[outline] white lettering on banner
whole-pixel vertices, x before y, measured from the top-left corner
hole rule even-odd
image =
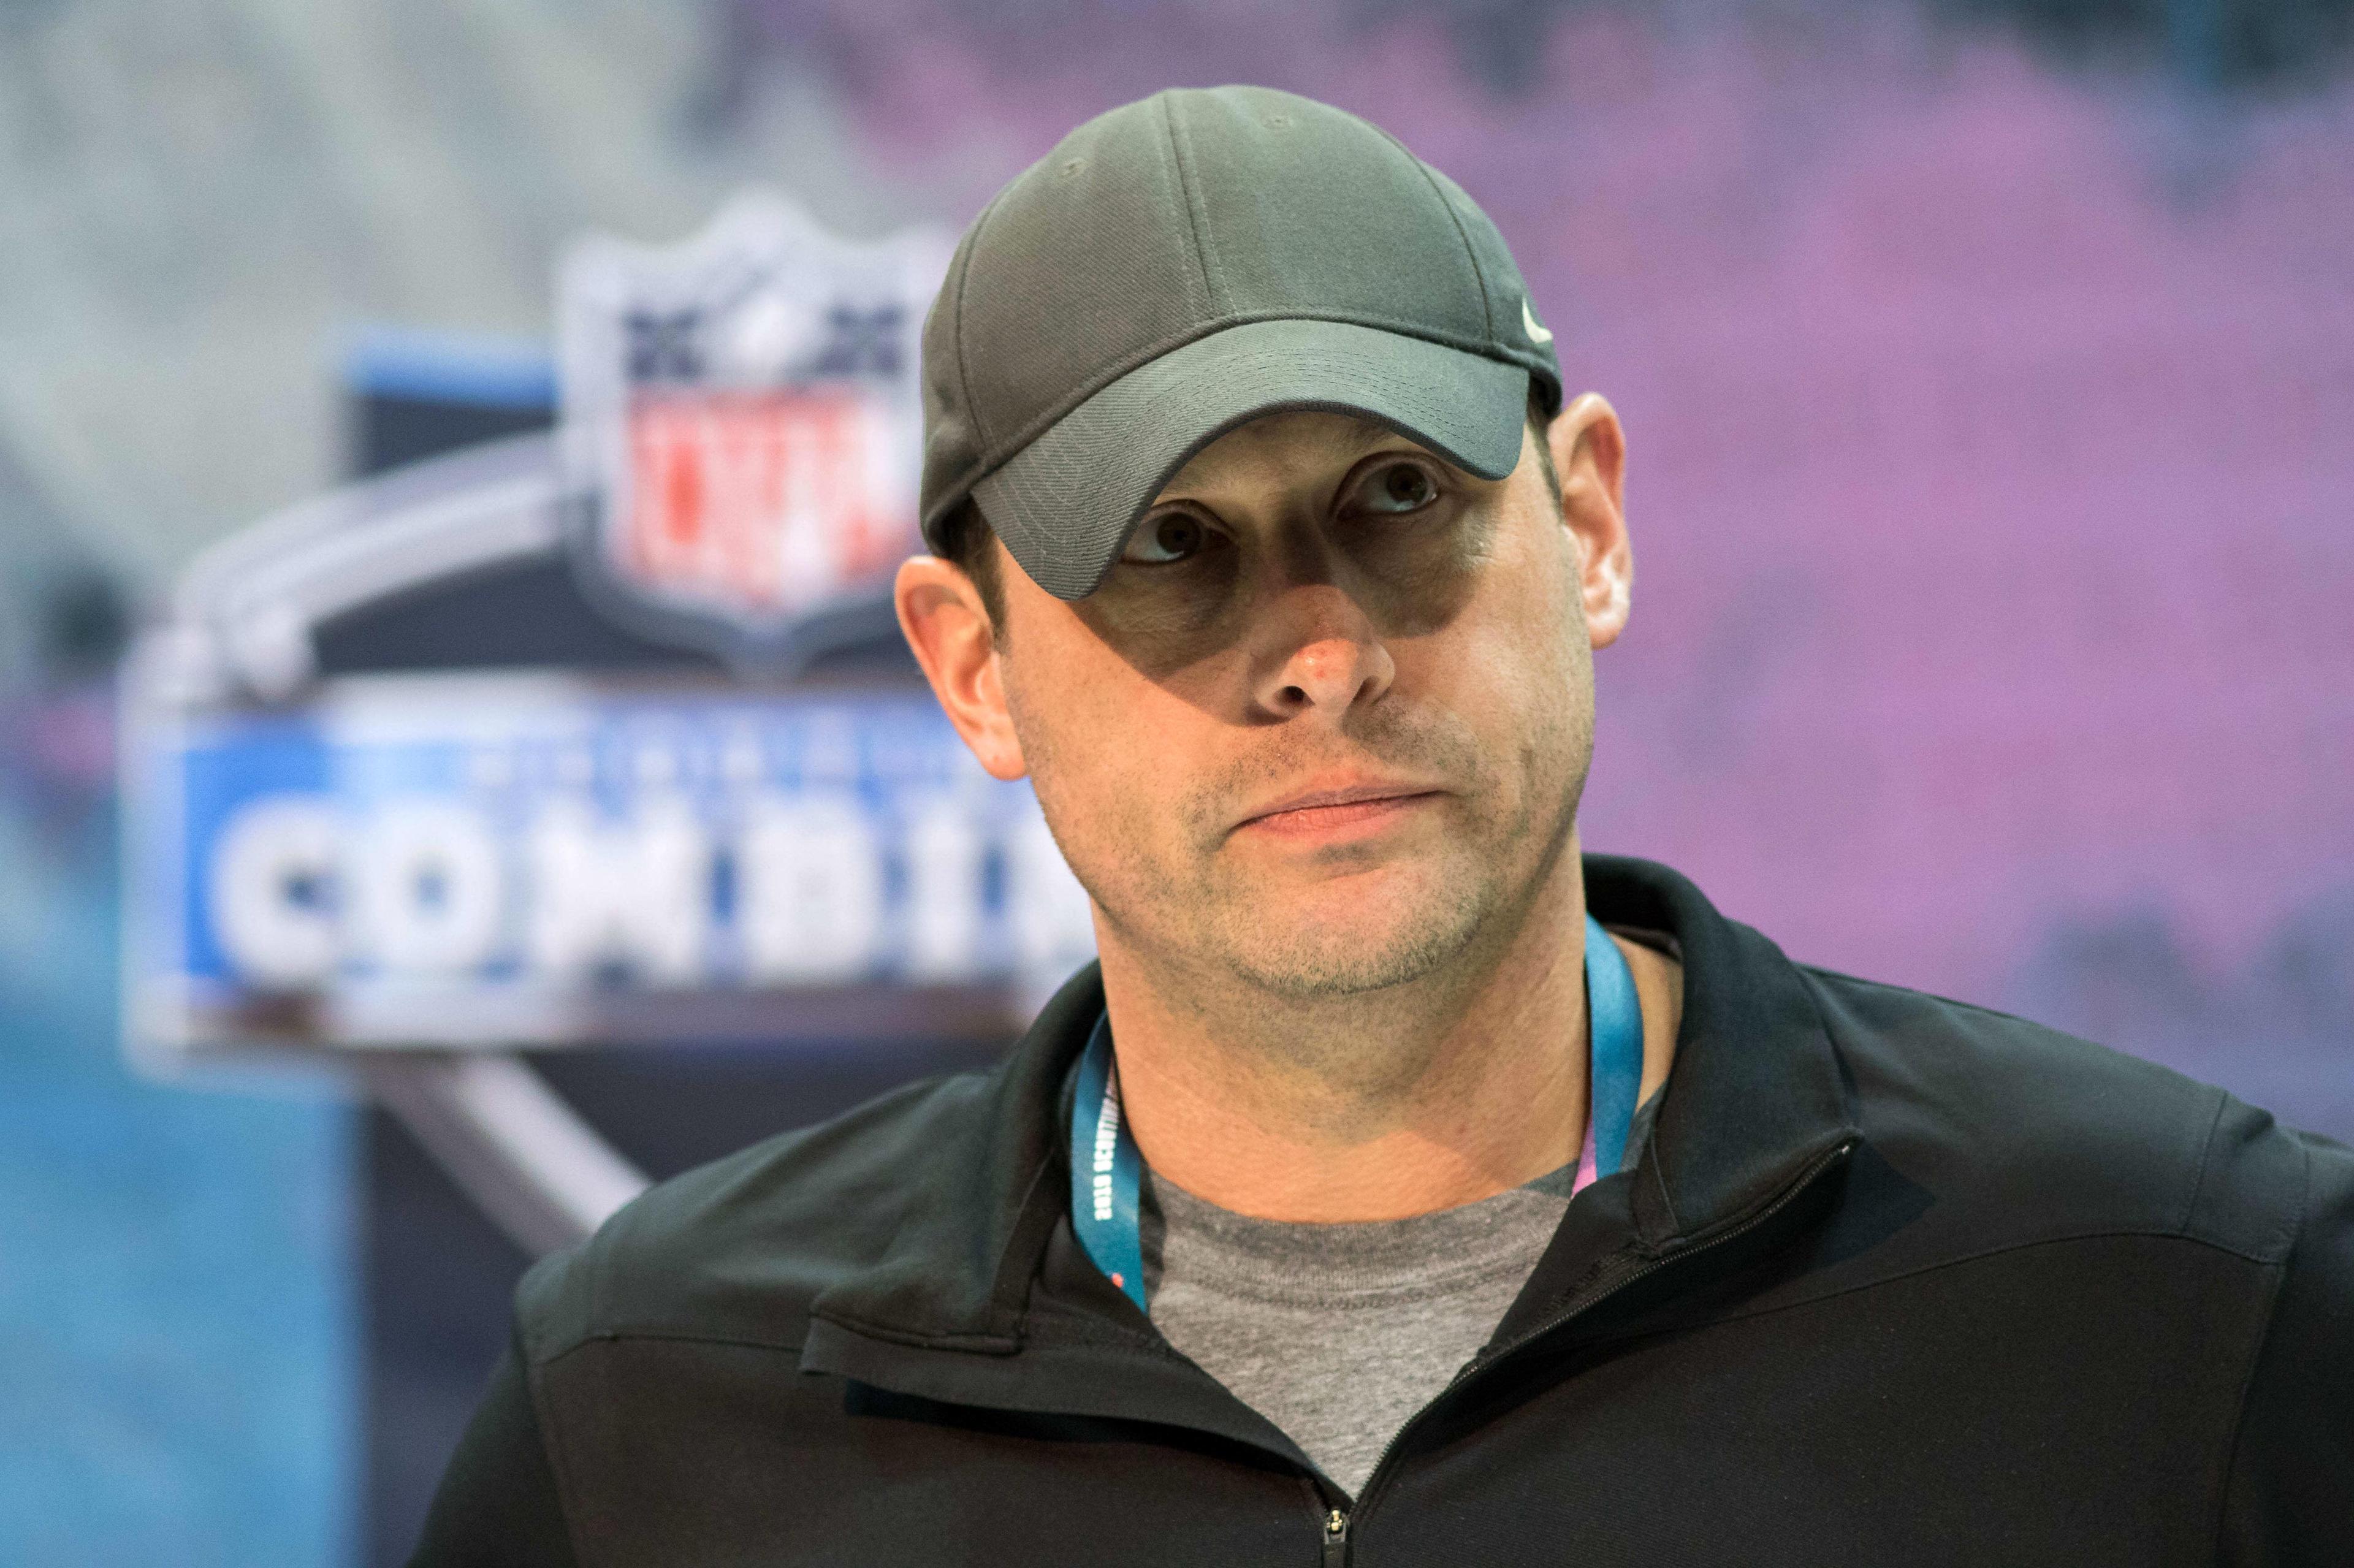
[[[1005,847],[1016,959],[1021,969],[1031,974],[1055,974],[1094,955],[1094,934],[1089,899],[1071,872],[1042,816],[1024,819],[1012,831]]]
[[[229,964],[254,982],[272,988],[313,985],[330,978],[340,958],[341,936],[335,906],[338,833],[335,814],[323,800],[301,796],[266,796],[247,805],[220,834],[207,870],[207,905],[217,939]]]
[[[977,971],[983,919],[982,895],[983,839],[969,810],[951,796],[928,800],[913,813],[907,829],[906,856],[909,885],[907,916],[907,960],[910,978],[926,981],[953,981],[970,978]]]
[[[355,923],[365,949],[388,970],[445,973],[471,969],[492,958],[500,935],[505,892],[498,846],[481,812],[456,802],[398,803],[380,811],[355,835],[349,879]]]
[[[710,916],[712,853],[709,839],[682,800],[659,800],[640,805],[631,819],[619,823],[599,823],[585,803],[562,800],[547,808],[531,830],[529,856],[533,884],[528,943],[535,965],[561,972],[617,961],[656,983],[684,984],[701,978]]]
[[[848,794],[818,794],[799,798],[774,796],[755,802],[737,846],[740,926],[749,977],[763,983],[843,981],[862,978],[880,958],[884,894],[880,848],[864,812]]]
[[[1057,983],[1092,952],[1089,907],[1034,808],[950,775],[928,777],[896,756],[872,779],[856,749],[811,731],[797,758],[798,786],[758,781],[760,754],[748,744],[693,758],[637,741],[620,758],[622,801],[598,791],[587,749],[553,750],[527,767],[469,765],[462,789],[410,789],[379,758],[354,774],[364,789],[253,795],[197,846],[201,903],[190,971],[210,980],[275,990],[431,979],[439,983],[583,982],[602,967],[645,985],[964,984],[1007,979],[1031,988]]]

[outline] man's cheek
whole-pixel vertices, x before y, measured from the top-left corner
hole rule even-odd
[[[1136,859],[1159,813],[1150,791],[1154,781],[1150,772],[1138,766],[1150,747],[1099,727],[1091,740],[1083,730],[1051,747],[1055,766],[1033,779],[1043,809],[1064,835],[1069,856],[1108,867]]]

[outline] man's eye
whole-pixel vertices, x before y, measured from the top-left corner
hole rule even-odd
[[[1367,473],[1358,488],[1357,502],[1361,509],[1376,514],[1403,514],[1421,510],[1438,498],[1437,482],[1422,464],[1403,461],[1382,465]]]
[[[1208,541],[1208,530],[1199,519],[1183,513],[1169,513],[1147,518],[1133,534],[1120,558],[1129,563],[1150,565],[1170,564],[1187,558],[1201,550]]]

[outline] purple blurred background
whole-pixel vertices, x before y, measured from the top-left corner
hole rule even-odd
[[[968,206],[1080,118],[1168,82],[1261,79],[1372,116],[1461,182],[1497,217],[1561,338],[1568,379],[1612,397],[1629,428],[1639,593],[1631,635],[1602,660],[1603,728],[1585,829],[1590,845],[1666,858],[1803,959],[2028,1012],[2244,1086],[2291,1117],[2354,1130],[2354,101],[2339,91],[2272,101],[2217,90],[2231,63],[2136,73],[2112,54],[2071,70],[2034,46],[2084,41],[2069,32],[1950,25],[1914,10],[1539,5],[1293,7],[1280,34],[1238,24],[1241,9],[1028,6],[981,27],[927,4],[864,8],[779,4],[756,9],[755,49],[825,60],[878,162],[952,180]]]
[[[366,1443],[351,1108],[329,1083],[195,1091],[135,1084],[116,1063],[107,655],[196,548],[329,483],[346,464],[335,356],[366,323],[540,343],[555,249],[586,227],[661,240],[688,232],[743,183],[778,185],[849,232],[968,218],[996,185],[1087,115],[1165,85],[1249,79],[1313,94],[1373,117],[1479,198],[1512,242],[1575,384],[1610,396],[1629,429],[1638,587],[1631,632],[1606,656],[1588,846],[1664,858],[1799,958],[2025,1013],[2219,1081],[2299,1124],[2354,1136],[2354,90],[2342,71],[2350,7],[2318,0],[1658,3],[1301,4],[703,0],[566,8],[439,0],[395,7],[50,0],[0,9],[0,1561],[344,1563],[398,1551]]]

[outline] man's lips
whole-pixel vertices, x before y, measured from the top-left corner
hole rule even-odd
[[[1372,821],[1392,814],[1409,804],[1436,797],[1439,791],[1406,781],[1378,781],[1305,790],[1265,807],[1236,824],[1236,832],[1248,827],[1281,832],[1314,832]]]

